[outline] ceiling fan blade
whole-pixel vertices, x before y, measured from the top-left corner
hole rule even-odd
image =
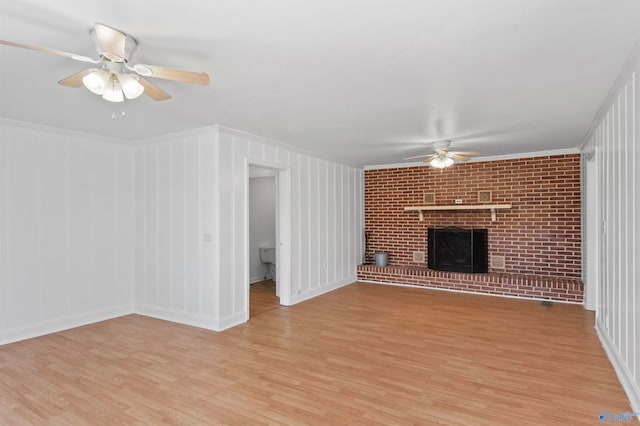
[[[423,154],[425,155],[420,155],[404,158],[402,159],[404,160],[408,160],[422,158],[431,156],[434,154]]]
[[[134,71],[145,77],[152,77],[201,85],[208,85],[210,80],[208,74],[205,73],[188,71],[165,67],[142,64],[138,64],[132,67]]]
[[[0,40],[0,44],[15,47],[27,49],[60,56],[67,57],[78,61],[85,62],[96,63],[100,61],[88,57],[60,50],[29,45],[4,40]]]
[[[139,78],[139,82],[144,88],[144,93],[153,99],[157,101],[161,101],[170,99],[171,97],[170,95],[161,89],[144,78]]]
[[[71,75],[59,81],[58,83],[64,86],[71,87],[81,87],[83,84],[82,78],[89,74],[90,69],[87,69]]]
[[[439,154],[433,154],[423,160],[424,163],[428,163],[430,162],[439,156]]]
[[[479,155],[479,152],[475,151],[455,151],[455,153],[463,155],[475,156]]]
[[[449,155],[450,157],[464,162],[469,161],[469,158],[460,154],[461,153],[456,152],[453,152],[449,153]]]
[[[103,56],[114,62],[124,62],[125,58],[125,53],[126,35],[120,31],[100,23],[96,23],[95,26],[96,37]]]

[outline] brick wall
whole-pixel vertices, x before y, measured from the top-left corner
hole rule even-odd
[[[489,233],[489,256],[505,256],[506,269],[489,270],[495,272],[565,278],[577,278],[581,277],[580,164],[579,154],[458,164],[442,171],[429,167],[396,168],[365,171],[365,228],[369,236],[368,259],[373,260],[373,252],[389,251],[389,265],[418,265],[411,260],[413,251],[427,251],[427,228],[453,226],[487,228]],[[497,211],[497,221],[491,222],[490,211],[448,211],[424,212],[424,222],[418,221],[418,212],[404,212],[404,206],[423,206],[423,193],[434,191],[437,205],[454,204],[454,199],[462,199],[465,204],[478,204],[477,191],[492,191],[492,203],[512,203],[513,209]]]

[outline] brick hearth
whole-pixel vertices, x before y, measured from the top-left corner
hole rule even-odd
[[[357,276],[359,281],[399,284],[421,286],[437,289],[442,289],[487,294],[578,303],[583,302],[583,282],[577,278],[561,278],[527,275],[499,273],[476,274],[436,271],[423,267],[411,266],[396,266],[378,267],[374,265],[359,265],[357,269]]]

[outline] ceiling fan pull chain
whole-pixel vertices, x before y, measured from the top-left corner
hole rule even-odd
[[[112,112],[112,117],[111,115],[112,120],[116,120],[117,116],[115,112]],[[123,111],[121,112],[121,116],[123,119],[126,118],[126,113],[127,112]]]

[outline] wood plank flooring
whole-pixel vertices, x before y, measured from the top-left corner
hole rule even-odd
[[[272,280],[264,280],[250,285],[250,318],[263,313],[280,307],[280,302],[276,294],[275,282]]]
[[[597,424],[599,411],[630,411],[627,399],[594,332],[592,314],[575,305],[543,306],[537,302],[357,283],[300,304],[261,312],[244,325],[219,333],[140,316],[132,315],[0,347],[0,425],[43,424],[69,425],[82,424],[266,424],[395,425],[465,424],[474,425],[517,424]]]

